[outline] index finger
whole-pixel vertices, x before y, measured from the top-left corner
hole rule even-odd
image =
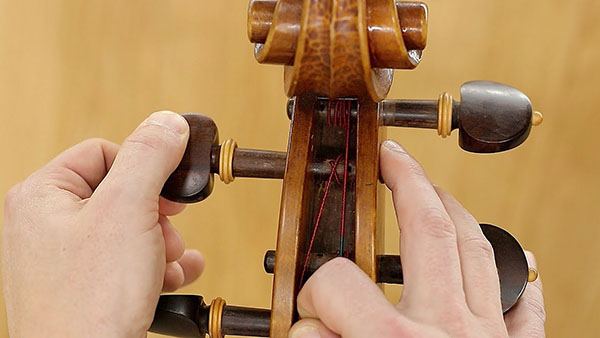
[[[380,166],[383,181],[391,189],[399,227],[401,231],[401,259],[405,286],[402,301],[420,303],[432,306],[439,303],[466,304],[462,280],[458,250],[456,229],[441,200],[419,164],[401,147],[395,142],[388,140],[382,144]]]

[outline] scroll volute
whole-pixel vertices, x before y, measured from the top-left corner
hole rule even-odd
[[[393,69],[411,69],[418,65],[426,44],[427,28],[427,6],[420,2],[396,2],[392,0],[312,0],[254,0],[250,2],[248,16],[248,35],[251,42],[255,43],[255,57],[261,63],[281,64],[285,66],[285,90],[289,97],[310,94],[332,98],[350,97],[357,98],[367,98],[375,102],[382,100],[388,94],[393,78]]]

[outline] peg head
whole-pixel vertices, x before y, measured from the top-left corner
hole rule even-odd
[[[213,188],[214,178],[211,172],[211,153],[213,146],[218,146],[218,130],[213,120],[206,116],[198,114],[184,114],[183,116],[188,122],[190,129],[190,134],[184,155],[179,165],[167,180],[162,190],[161,195],[169,200],[182,203],[193,203],[201,201],[210,195]]]
[[[527,260],[523,249],[519,243],[510,233],[503,229],[494,225],[481,223],[480,226],[484,235],[493,247],[495,261],[499,276],[501,292],[501,303],[504,314],[517,303],[524,291],[528,282],[529,268]]]
[[[511,149],[521,144],[528,137],[532,124],[532,106],[528,97],[520,91],[512,87],[494,82],[480,81],[466,82],[461,88],[461,103],[456,103],[458,110],[457,122],[459,130],[459,144],[464,150],[479,153],[488,153],[499,152]]]
[[[159,299],[152,324],[149,331],[157,333],[180,337],[204,337],[207,333],[209,307],[205,303],[202,296],[192,295],[162,295]]]

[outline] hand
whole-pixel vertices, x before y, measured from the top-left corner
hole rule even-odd
[[[203,258],[197,251],[185,251],[182,239],[166,217],[183,211],[183,206],[160,198],[159,194],[167,178],[181,160],[189,134],[189,128],[184,118],[171,112],[159,112],[150,116],[126,139],[122,146],[98,139],[85,141],[67,150],[10,191],[6,196],[3,238],[3,274],[9,331],[13,337],[144,337],[151,323],[161,289],[171,291],[197,278],[203,269]]]
[[[430,183],[420,165],[398,145],[386,140],[381,149],[381,175],[392,193],[401,235],[401,252],[404,281],[402,300],[395,306],[389,303],[381,291],[362,270],[347,259],[337,258],[325,264],[312,275],[298,295],[298,311],[302,319],[294,325],[289,334],[290,338],[377,337],[544,337],[544,312],[541,280],[536,281],[528,285],[519,303],[504,318],[501,307],[499,282],[491,245],[485,238],[477,222],[452,196]],[[536,266],[532,253],[527,253],[530,266]]]

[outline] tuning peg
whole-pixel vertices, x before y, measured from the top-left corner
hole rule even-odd
[[[509,232],[495,225],[481,223],[480,227],[484,235],[493,247],[495,261],[498,272],[500,283],[502,308],[505,313],[516,304],[523,292],[528,282],[533,282],[538,276],[537,270],[530,268],[523,250],[520,244]],[[401,258],[397,255],[377,255],[377,283],[403,284],[403,276]],[[322,265],[339,255],[328,253],[312,253],[308,261],[306,279]],[[273,273],[275,264],[275,250],[268,250],[264,258],[264,268],[266,273]]]
[[[532,111],[531,102],[527,96],[515,88],[498,83],[482,81],[466,82],[461,88],[461,102],[455,101],[449,93],[442,93],[437,101],[417,100],[386,100],[381,103],[382,107],[381,112],[384,126],[395,126],[427,128],[437,129],[440,136],[447,137],[453,129],[459,129],[459,144],[463,149],[471,152],[484,153],[500,152],[511,149],[521,144],[528,136],[532,125],[537,127],[543,120],[541,113]]]
[[[213,174],[217,173],[223,182],[230,183],[237,177],[282,178],[287,154],[280,152],[245,149],[238,148],[236,142],[230,138],[219,145],[218,130],[213,120],[206,116],[198,114],[183,114],[190,127],[190,135],[184,155],[179,165],[167,180],[160,195],[170,200],[183,203],[190,203],[199,202],[209,196],[212,191],[214,181]]]
[[[221,338],[226,335],[266,337],[269,335],[270,321],[270,310],[266,309],[248,308],[227,305],[222,298],[215,298],[210,305],[205,304],[202,296],[194,295],[161,295],[159,299],[152,324],[149,331],[161,334],[179,337],[202,337],[208,336]]]
[[[235,140],[229,139],[219,144],[218,130],[213,120],[206,116],[198,114],[184,114],[183,116],[189,124],[190,134],[186,149],[181,162],[165,183],[161,195],[170,200],[182,203],[193,203],[201,201],[208,197],[212,191],[214,182],[214,174],[218,174],[221,180],[227,184],[233,182],[236,177],[283,179],[285,170],[287,154],[283,152],[248,149],[238,148]],[[331,163],[321,162],[311,163],[308,169],[313,175],[329,175],[331,171]],[[344,167],[339,165],[336,169],[339,176],[344,174]],[[350,164],[348,174],[351,178],[355,172],[355,168]]]

